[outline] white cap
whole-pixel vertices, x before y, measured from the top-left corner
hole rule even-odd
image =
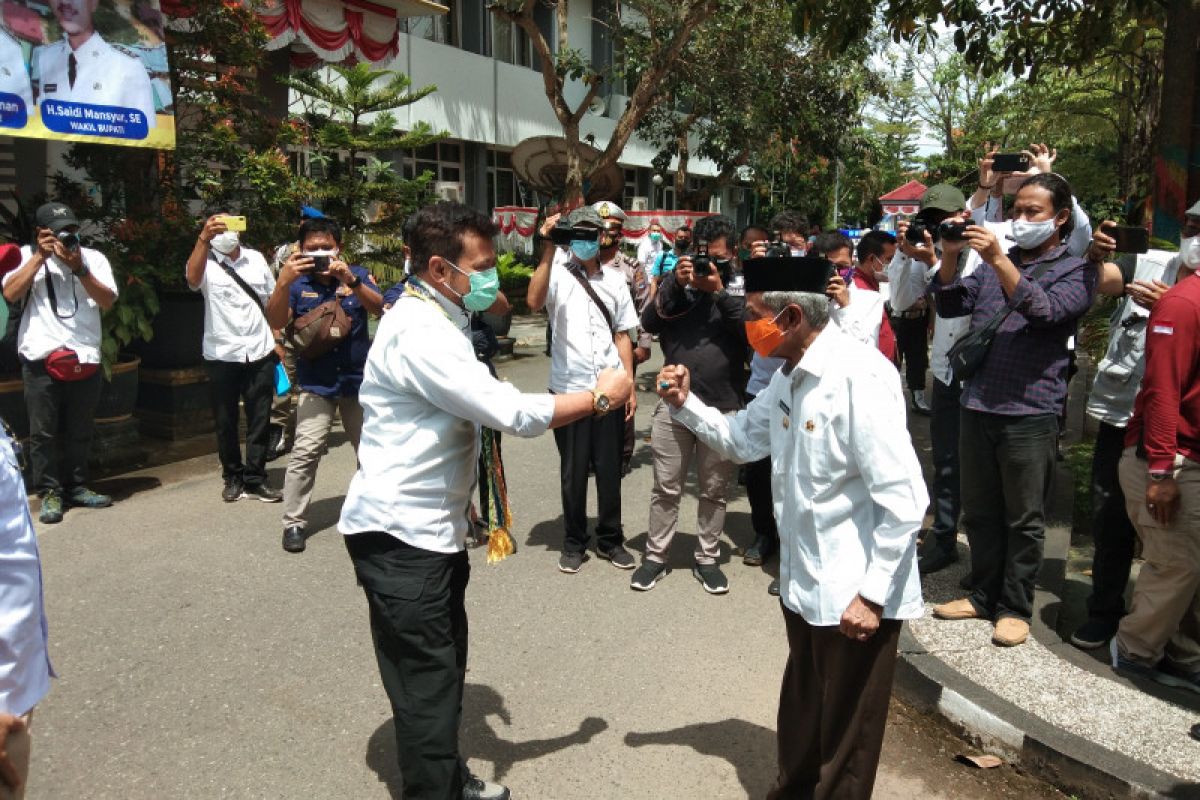
[[[612,218],[623,222],[627,218],[625,213],[617,204],[607,201],[601,201],[594,204],[592,207],[605,223]]]

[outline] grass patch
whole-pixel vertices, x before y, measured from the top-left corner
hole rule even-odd
[[[1074,503],[1072,524],[1073,530],[1072,540],[1080,536],[1090,536],[1093,517],[1093,500],[1091,488],[1091,471],[1095,443],[1093,438],[1068,447],[1064,450],[1065,463],[1072,476]]]

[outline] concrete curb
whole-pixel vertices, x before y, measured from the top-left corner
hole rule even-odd
[[[905,625],[901,634],[895,684],[896,696],[915,709],[940,719],[983,751],[999,755],[1026,772],[1048,782],[1063,791],[1082,798],[1128,798],[1135,800],[1166,798],[1200,799],[1200,784],[1181,783],[1177,778],[1051,725],[971,681],[925,650]]]

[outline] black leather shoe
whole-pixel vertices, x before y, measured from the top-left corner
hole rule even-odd
[[[299,526],[292,526],[285,529],[282,539],[282,545],[284,550],[288,552],[296,553],[305,551],[306,541],[303,528]]]
[[[918,556],[918,565],[919,573],[923,575],[935,573],[958,561],[958,555],[956,549],[945,549],[938,547],[933,547]]]
[[[772,596],[778,597],[780,594],[780,581],[777,577],[776,579],[772,580],[768,587],[768,594]]]
[[[283,497],[281,492],[271,488],[264,484],[255,484],[244,487],[244,496],[249,497],[254,497],[265,503],[274,503],[281,502]]]
[[[743,564],[750,566],[760,566],[767,560],[768,560],[774,551],[774,542],[770,538],[763,536],[758,536],[752,545],[745,550],[743,556]]]

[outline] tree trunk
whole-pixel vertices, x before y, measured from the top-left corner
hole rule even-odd
[[[1190,168],[1191,156],[1200,146],[1195,134],[1194,123],[1200,95],[1200,62],[1197,51],[1200,46],[1200,0],[1171,0],[1165,17],[1163,75],[1160,108],[1171,108],[1171,113],[1162,115],[1156,139],[1153,179],[1153,195],[1154,207],[1153,234],[1168,241],[1177,239],[1188,202],[1200,194],[1200,169]]]

